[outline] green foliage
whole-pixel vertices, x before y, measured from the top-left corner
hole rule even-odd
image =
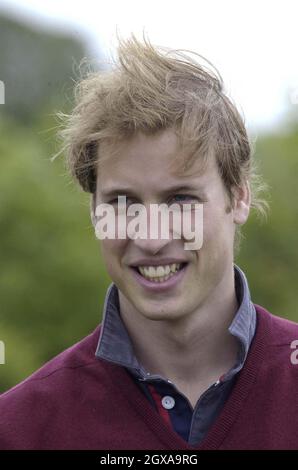
[[[289,126],[288,131],[259,137],[256,148],[256,159],[259,163],[262,172],[269,187],[269,195],[270,209],[267,220],[261,223],[253,215],[244,228],[245,238],[237,261],[244,268],[249,280],[253,298],[256,303],[263,305],[277,315],[298,321],[297,297],[298,265],[297,235],[298,231],[298,187],[297,183],[298,167],[298,128]]]
[[[89,216],[89,197],[70,184],[61,161],[57,159],[52,164],[49,159],[51,154],[37,130],[28,130],[2,121],[0,129],[1,138],[0,143],[1,167],[0,177],[1,197],[0,204],[1,252],[0,291],[1,318],[0,323],[1,339],[6,344],[6,365],[1,367],[0,386],[2,390],[23,378],[31,371],[56,354],[91,331],[100,322],[102,304],[109,281],[102,266],[98,244],[95,238]]]
[[[0,78],[5,84],[5,105],[0,105],[0,229],[1,244],[0,253],[0,340],[5,343],[6,365],[0,365],[0,392],[20,381],[46,361],[87,334],[96,327],[100,320],[105,291],[110,282],[102,264],[98,245],[89,216],[89,197],[72,184],[66,174],[62,159],[58,159],[51,163],[50,159],[57,150],[54,146],[57,123],[53,116],[57,109],[67,111],[74,72],[73,66],[85,57],[85,46],[68,36],[61,36],[34,30],[14,21],[0,17]]]

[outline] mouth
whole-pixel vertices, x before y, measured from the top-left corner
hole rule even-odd
[[[165,265],[153,266],[130,266],[134,271],[145,280],[153,284],[161,284],[165,283],[170,279],[176,277],[179,273],[185,269],[188,263],[184,262],[182,263],[174,263]]]

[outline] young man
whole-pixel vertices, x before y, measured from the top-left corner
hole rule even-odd
[[[125,197],[124,214],[136,203],[144,208],[148,231],[145,237],[108,237],[101,241],[102,253],[112,284],[107,292],[102,323],[91,335],[53,359],[33,375],[0,397],[0,449],[292,449],[297,448],[298,402],[296,391],[298,368],[291,363],[291,345],[298,337],[298,325],[272,315],[264,309],[252,303],[245,274],[233,263],[235,245],[240,226],[246,222],[251,207],[261,210],[263,202],[258,198],[249,142],[243,122],[235,107],[223,92],[221,79],[185,55],[162,51],[133,38],[120,44],[118,65],[110,72],[96,73],[85,79],[78,87],[78,101],[64,132],[70,167],[83,189],[91,193],[91,218],[96,229],[98,221],[97,208],[104,204],[114,208],[116,226],[120,226],[119,196]],[[178,205],[181,210],[190,206],[191,224],[195,219],[195,207],[203,206],[203,242],[199,248],[185,249],[185,236],[174,237],[174,224],[170,224],[169,238],[150,236],[149,229],[152,223],[150,209],[153,204]]]

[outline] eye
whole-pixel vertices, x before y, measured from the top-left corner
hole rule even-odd
[[[123,215],[126,214],[130,205],[135,203],[136,201],[131,197],[125,196],[125,198],[123,198],[123,194],[115,198],[111,199],[108,203],[112,206],[115,214],[117,216],[121,214]]]
[[[174,202],[183,203],[189,203],[198,202],[198,198],[192,195],[176,194],[178,195],[174,195],[172,199]]]
[[[132,198],[126,196],[126,200],[119,199],[118,200],[119,196],[118,197],[113,199],[107,202],[109,203],[107,204],[116,205],[120,204],[118,205],[121,207],[125,204],[127,206],[133,202]],[[121,196],[123,196],[122,194]]]
[[[118,199],[117,201],[117,199],[115,199],[108,201],[107,204],[113,205],[117,204]]]

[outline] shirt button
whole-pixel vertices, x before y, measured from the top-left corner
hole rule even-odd
[[[169,396],[166,396],[162,398],[162,405],[165,409],[169,410],[173,408],[175,405],[175,401],[173,397]]]

